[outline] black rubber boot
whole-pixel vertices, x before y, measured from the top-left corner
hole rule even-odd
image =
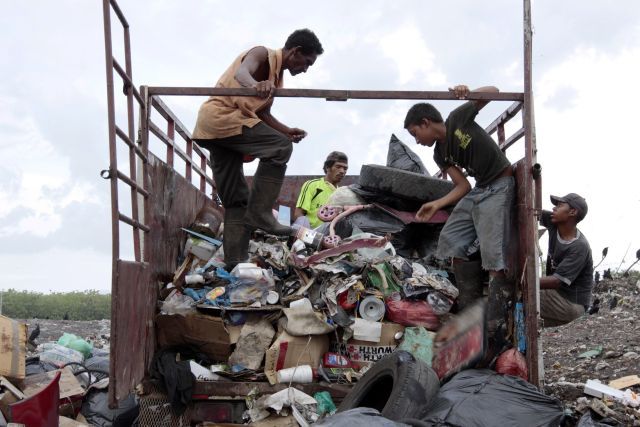
[[[251,229],[259,228],[267,233],[279,236],[290,236],[292,231],[291,227],[281,225],[275,218],[272,213],[272,208],[280,192],[286,170],[286,165],[282,166],[272,165],[260,162],[253,178],[253,183],[245,216],[245,224]]]
[[[248,257],[248,249],[250,233],[244,222],[246,208],[226,208],[224,218],[224,228],[223,241],[224,259],[227,270],[230,271],[239,263],[247,261]]]
[[[463,310],[482,297],[483,294],[482,269],[480,260],[456,262],[453,265],[453,270],[456,282],[456,286],[459,291],[457,302],[458,312]]]

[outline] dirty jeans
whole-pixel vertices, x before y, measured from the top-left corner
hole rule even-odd
[[[458,202],[440,234],[437,252],[437,256],[442,259],[450,257],[467,260],[467,251],[477,237],[479,241],[482,260],[482,267],[486,270],[497,271],[506,269],[506,254],[515,188],[515,179],[511,176],[505,176],[497,179],[486,186],[474,188]]]
[[[243,156],[248,155],[259,159],[263,162],[278,166],[286,165],[293,151],[292,143],[285,135],[261,122],[252,127],[243,126],[242,134],[224,138],[204,140],[195,140],[201,147],[210,151],[214,180],[220,197],[225,208],[247,207],[249,196],[249,189],[243,173]]]
[[[540,317],[544,320],[543,327],[552,327],[562,325],[570,322],[581,316],[585,313],[585,307],[581,305],[570,302],[562,296],[554,289],[544,289],[540,291]]]

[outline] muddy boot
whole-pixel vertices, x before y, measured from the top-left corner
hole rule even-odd
[[[281,166],[272,165],[260,162],[253,178],[253,183],[246,214],[245,215],[245,224],[252,229],[258,228],[270,234],[281,236],[289,236],[291,233],[291,227],[281,225],[275,218],[272,213],[272,208],[279,194],[285,173],[287,165]]]
[[[227,270],[230,271],[239,263],[247,261],[248,257],[248,249],[250,233],[244,222],[244,218],[246,210],[245,208],[225,208],[223,241],[224,259]]]
[[[481,261],[478,260],[471,261],[455,262],[453,265],[453,270],[455,277],[456,283],[459,293],[457,300],[458,313],[482,297],[483,290]]]

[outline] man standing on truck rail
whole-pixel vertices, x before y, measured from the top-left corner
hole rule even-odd
[[[588,209],[585,199],[577,194],[571,193],[563,197],[549,196],[554,207],[552,212],[543,210],[539,222],[549,230],[546,275],[540,278],[540,315],[544,322],[545,327],[566,324],[583,315],[590,304],[593,282],[593,263],[590,245],[583,233],[577,228],[577,224],[586,216]]]
[[[348,169],[348,159],[345,153],[337,151],[332,151],[327,157],[323,165],[324,177],[319,178],[307,181],[302,185],[294,213],[295,224],[301,225],[306,228],[316,228],[323,225],[323,221],[319,219],[317,215],[319,208],[326,204],[333,193],[346,174]]]
[[[450,176],[456,186],[442,198],[423,204],[415,217],[426,222],[439,210],[451,205],[456,205],[440,234],[437,252],[439,259],[452,258],[452,266],[459,292],[458,304],[461,309],[482,297],[482,268],[489,271],[489,300],[487,306],[488,332],[490,340],[490,353],[498,350],[496,346],[499,340],[496,335],[504,321],[509,301],[512,297],[513,291],[505,275],[506,265],[506,252],[515,184],[511,164],[495,142],[473,119],[489,101],[469,101],[452,111],[445,122],[437,109],[428,103],[419,103],[410,108],[406,116],[404,126],[419,144],[434,148],[434,160],[441,169]],[[477,238],[479,242],[482,264],[468,259],[466,252]],[[452,89],[457,97],[463,99],[470,93],[466,85],[459,85]],[[463,173],[462,168],[475,178],[476,186],[472,190],[469,182]],[[491,86],[476,89],[477,92],[498,92],[497,88]],[[447,332],[443,330],[440,339],[448,339]]]
[[[290,235],[291,228],[278,223],[272,213],[272,208],[279,194],[293,146],[308,134],[302,129],[289,127],[277,120],[270,112],[274,90],[283,87],[283,72],[288,69],[292,76],[306,72],[323,52],[323,47],[314,33],[306,28],[292,32],[282,49],[270,49],[263,46],[256,46],[238,56],[216,83],[217,88],[256,88],[258,97],[224,96],[212,96],[200,107],[193,138],[200,146],[210,151],[213,173],[218,193],[225,209],[223,245],[227,269],[248,258],[248,244],[251,231],[258,228],[275,235]],[[259,164],[255,173],[250,191],[243,172],[243,159],[247,157],[260,159]]]

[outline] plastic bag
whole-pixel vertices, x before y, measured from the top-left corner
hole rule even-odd
[[[266,304],[268,292],[274,289],[274,284],[266,279],[262,279],[257,281],[250,279],[240,279],[237,282],[227,285],[225,289],[225,296],[231,304],[238,304],[249,305],[258,301],[262,304]]]
[[[532,385],[517,377],[500,375],[490,370],[463,370],[443,385],[431,404],[423,421],[437,425],[476,426],[499,426],[506,425],[523,426],[559,426],[563,418],[563,407],[558,399],[542,394]]]
[[[325,391],[321,391],[314,394],[314,398],[317,402],[317,407],[318,415],[331,414],[335,413],[337,409],[335,405],[330,396],[329,392]]]
[[[386,166],[421,174],[429,175],[429,173],[418,155],[414,152],[405,144],[396,137],[395,134],[392,134],[389,143]]]
[[[83,339],[73,334],[65,333],[59,338],[57,343],[64,346],[78,351],[82,353],[85,358],[90,356],[94,346]]]
[[[39,357],[41,362],[46,362],[54,365],[60,368],[69,363],[82,363],[84,359],[83,353],[56,343],[45,343],[38,346]]]
[[[420,300],[401,300],[399,293],[395,293],[386,299],[386,317],[389,321],[406,326],[421,326],[429,330],[434,331],[440,328],[440,322],[432,307],[426,301]]]
[[[176,314],[186,315],[190,313],[195,312],[194,306],[195,302],[192,298],[181,293],[175,288],[163,302],[161,309],[164,313],[171,315]]]
[[[395,275],[392,268],[385,262],[371,265],[366,274],[367,284],[381,291],[386,296],[394,292],[397,292],[401,289],[399,281]]]
[[[360,205],[365,204],[364,200],[351,189],[350,186],[337,188],[330,196],[326,204],[324,205],[335,206],[349,206]]]

